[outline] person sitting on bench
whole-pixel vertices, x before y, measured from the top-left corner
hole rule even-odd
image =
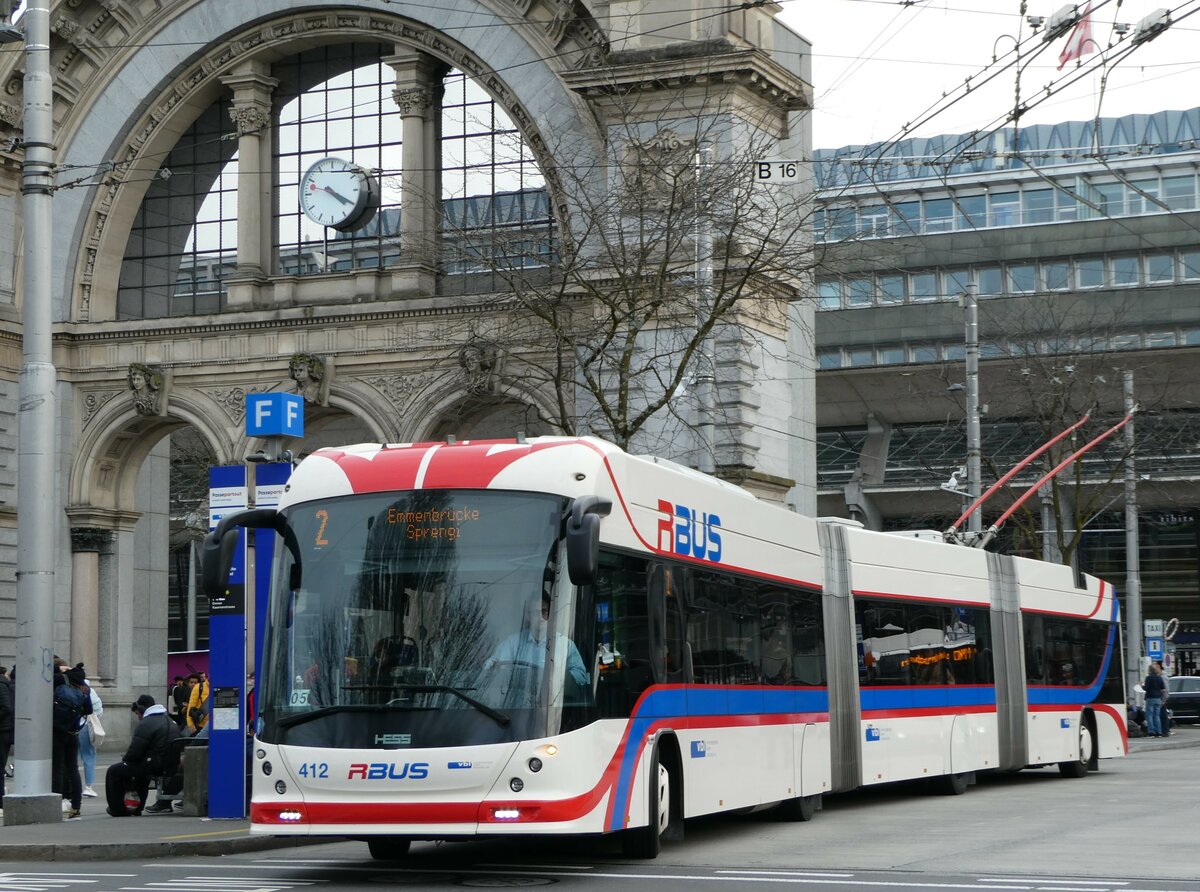
[[[130,810],[125,803],[125,792],[132,786],[139,795],[139,802],[144,805],[147,798],[151,778],[161,775],[172,766],[167,765],[172,751],[172,743],[182,733],[167,713],[165,706],[156,704],[152,696],[143,694],[132,704],[131,709],[139,719],[128,748],[121,761],[113,764],[106,770],[105,785],[109,816],[141,815],[142,805]]]

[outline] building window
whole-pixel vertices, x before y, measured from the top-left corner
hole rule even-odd
[[[1196,198],[1195,176],[1191,175],[1186,176],[1164,177],[1162,181],[1163,195],[1164,202],[1173,210],[1186,210],[1197,207]]]
[[[873,302],[874,292],[872,279],[868,277],[856,277],[846,280],[848,305],[853,307],[860,306],[870,306]]]
[[[1185,251],[1180,254],[1181,266],[1181,275],[1184,280],[1193,280],[1200,279],[1200,251]]]
[[[818,307],[822,309],[836,309],[840,307],[841,301],[841,291],[840,282],[836,279],[822,279],[817,282],[818,300]]]
[[[917,234],[921,233],[921,210],[919,201],[897,202],[892,205],[893,215],[893,232],[898,235]]]
[[[1072,221],[1079,218],[1080,202],[1071,194],[1069,194],[1061,188],[1056,190],[1057,219],[1060,221]]]
[[[1135,286],[1139,284],[1139,258],[1135,256],[1121,256],[1112,258],[1112,286],[1122,287]]]
[[[857,347],[846,350],[847,365],[854,367],[870,366],[874,364],[874,350],[870,347]]]
[[[955,196],[956,209],[955,228],[960,230],[975,229],[986,225],[986,211],[987,199],[986,195],[975,195],[971,196]]]
[[[925,200],[924,205],[925,218],[926,224],[925,231],[929,233],[952,231],[954,224],[954,211],[953,204],[949,198]]]
[[[936,300],[939,296],[937,276],[933,271],[909,274],[909,294],[911,300],[916,301]]]
[[[1019,208],[1020,196],[1018,192],[994,194],[990,198],[990,225],[995,226],[1013,226],[1019,224],[1020,212]]]
[[[831,350],[823,350],[818,352],[817,360],[819,369],[833,369],[840,368],[842,364],[841,350],[837,349]]]
[[[912,361],[919,363],[932,363],[940,360],[940,351],[937,345],[916,345],[911,348]]]
[[[967,269],[954,269],[943,272],[943,286],[942,293],[945,298],[951,299],[965,293],[970,277]]]
[[[1003,279],[1001,267],[995,264],[995,266],[976,267],[976,274],[978,282],[980,295],[993,296],[1003,294]]]
[[[1031,293],[1036,291],[1036,266],[1031,263],[1008,266],[1008,290],[1012,293]]]
[[[1172,347],[1176,344],[1175,332],[1152,332],[1145,335],[1145,346],[1149,348]]]
[[[890,345],[878,348],[878,362],[883,365],[894,364],[901,364],[906,362],[906,355],[905,348],[900,345]]]
[[[1054,222],[1055,202],[1054,190],[1050,189],[1024,191],[1022,195],[1022,223],[1027,224]]]
[[[1069,290],[1071,286],[1071,264],[1066,261],[1056,261],[1042,264],[1044,286],[1046,290],[1055,291]]]
[[[1141,180],[1132,182],[1128,197],[1128,213],[1133,214],[1151,213],[1163,210],[1155,200],[1159,196],[1159,185],[1157,179],[1153,180]]]
[[[889,229],[888,222],[889,216],[887,208],[883,206],[872,206],[859,208],[859,231],[862,236],[868,238],[885,237],[889,235]]]
[[[1093,189],[1098,200],[1094,202],[1099,206],[1102,215],[1113,217],[1124,215],[1125,186],[1119,183],[1093,184]]]
[[[1174,257],[1170,254],[1147,254],[1145,258],[1146,279],[1149,284],[1159,284],[1174,282]]]
[[[891,304],[903,302],[905,297],[904,278],[903,274],[888,274],[877,276],[877,283],[878,293],[880,303]]]
[[[1077,264],[1080,288],[1096,288],[1104,286],[1105,282],[1104,267],[1104,261],[1102,257],[1080,259]]]

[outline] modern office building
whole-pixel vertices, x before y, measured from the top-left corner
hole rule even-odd
[[[985,486],[1091,408],[1093,417],[1076,435],[1085,439],[1116,423],[1124,413],[1124,378],[1128,372],[1140,411],[1133,422],[1144,616],[1200,621],[1200,188],[1200,108],[897,142],[878,146],[852,146],[815,152],[820,216],[817,237],[823,268],[818,289],[818,472],[820,513],[855,516],[873,525],[948,527],[963,509],[963,469],[967,458],[965,293],[970,282],[978,289],[982,479]],[[1006,547],[1052,552],[1055,526],[1082,528],[1077,563],[1125,584],[1123,430],[1065,473],[1057,496],[1069,509],[1044,513],[1038,497],[1010,525]],[[985,525],[1036,479],[1030,468],[987,506]]]

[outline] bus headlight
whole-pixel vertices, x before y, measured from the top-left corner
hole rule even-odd
[[[268,761],[264,761],[262,765],[262,770],[263,774],[268,776],[272,774],[273,768],[272,764]]]
[[[287,791],[287,786],[283,780],[278,780],[275,784],[275,791],[280,795],[284,795]]]
[[[543,761],[535,756],[530,758],[527,763],[529,770],[534,773],[539,772],[543,766]]]
[[[514,792],[521,792],[524,786],[524,782],[520,778],[514,777],[509,782],[510,789]]]

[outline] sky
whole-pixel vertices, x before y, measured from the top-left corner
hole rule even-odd
[[[1110,67],[1106,86],[1101,94],[1099,73],[1084,74],[1077,82],[1063,86],[1062,79],[1079,75],[1074,61],[1058,72],[1059,54],[1068,41],[1067,34],[1049,43],[1034,35],[1024,17],[1038,15],[1050,19],[1066,0],[782,0],[781,19],[813,44],[814,148],[831,148],[899,138],[904,127],[935,111],[927,122],[913,125],[907,135],[924,136],[959,133],[1005,125],[1004,116],[1014,108],[1015,65],[964,95],[963,85],[969,76],[975,85],[1013,59],[1013,50],[1021,39],[1021,98],[1028,103],[1043,96],[1049,84],[1053,94],[1023,114],[1022,123],[1037,124],[1107,117],[1200,106],[1200,0],[1093,0],[1092,39],[1103,48],[1108,45],[1114,22],[1132,26],[1122,44],[1128,49],[1137,23],[1159,9],[1168,9],[1175,24]],[[1096,65],[1097,54],[1083,57],[1084,68]]]

